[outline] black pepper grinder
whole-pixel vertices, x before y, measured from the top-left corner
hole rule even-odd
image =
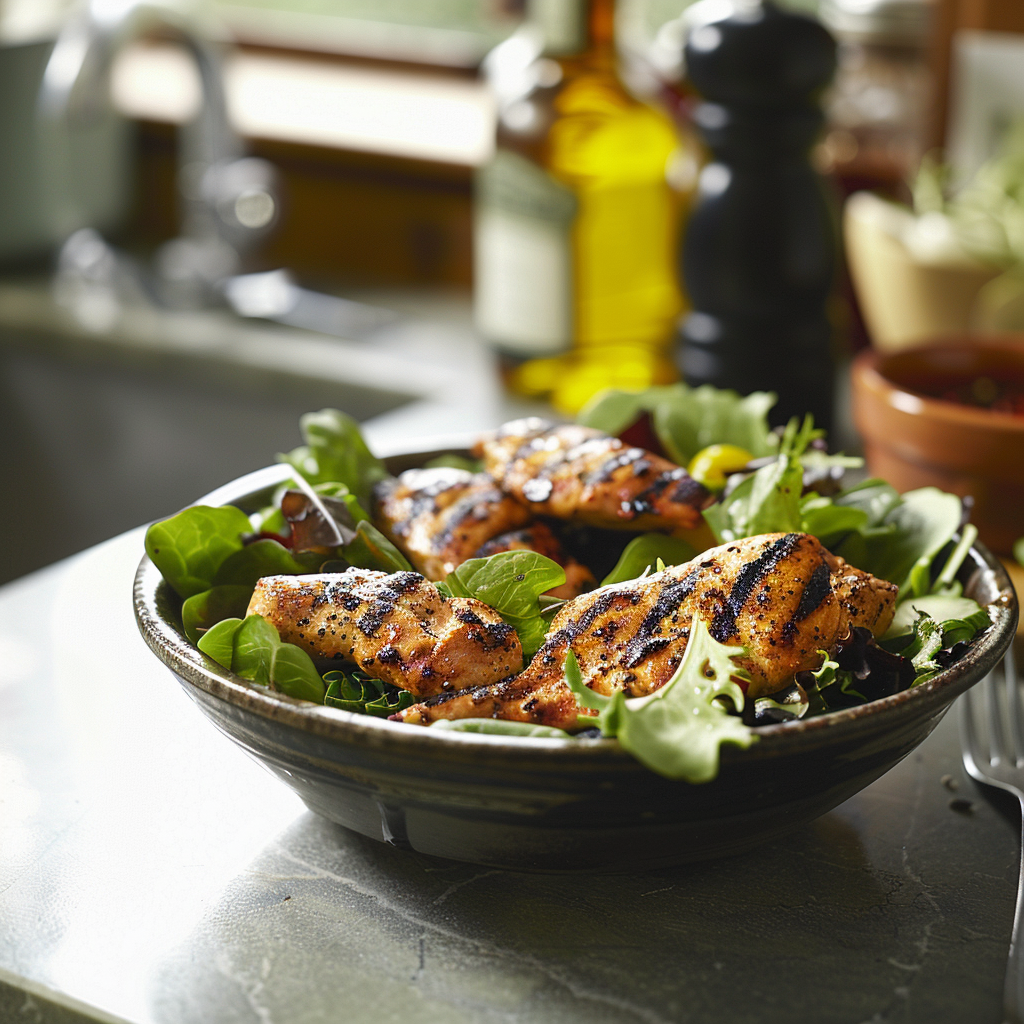
[[[734,0],[726,16],[695,25],[688,37],[684,53],[689,80],[705,100],[695,110],[695,120],[714,158],[702,171],[697,199],[682,246],[683,278],[694,309],[682,322],[679,367],[689,385],[711,384],[740,391],[773,390],[780,399],[771,416],[776,424],[811,411],[818,426],[831,427],[833,398],[832,330],[825,311],[836,265],[837,223],[824,182],[811,166],[810,149],[824,122],[819,97],[836,70],[836,45],[826,28],[812,18],[780,9],[772,0]]]

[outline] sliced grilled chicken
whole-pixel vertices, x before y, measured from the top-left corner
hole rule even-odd
[[[500,487],[526,505],[534,514],[583,522],[597,526],[638,530],[690,529],[699,523],[702,508],[712,499],[708,492],[681,468],[661,457],[590,428],[572,424],[554,425],[541,419],[531,418],[507,423],[494,434],[479,441],[473,452],[484,459],[485,469]]]
[[[568,582],[551,593],[558,597],[574,597],[594,584],[594,577],[586,568],[564,553],[558,540],[546,525],[535,522],[528,509],[498,488],[487,474],[475,474],[454,468],[413,469],[378,484],[374,493],[374,520],[382,531],[406,554],[413,566],[431,580],[441,580],[467,559],[516,548],[536,550],[565,567]]]
[[[270,576],[259,580],[246,614],[259,614],[276,627],[282,640],[305,648],[319,663],[349,661],[370,675],[423,697],[490,683],[516,673],[522,669],[522,651],[518,636],[491,607],[473,599],[447,598],[416,572],[387,573],[351,568],[344,573],[297,576]]]
[[[740,662],[751,674],[750,697],[776,691],[799,670],[819,667],[819,650],[828,650],[855,626],[865,626],[879,636],[893,620],[897,587],[857,570],[829,553],[814,536],[802,534],[768,534],[709,549],[696,559],[645,578],[604,587],[569,602],[556,615],[546,641],[522,675],[463,693],[451,693],[415,706],[393,717],[422,725],[439,718],[494,717],[564,727],[572,727],[580,710],[562,675],[566,652],[571,648],[578,659],[585,684],[598,693],[640,696],[657,690],[673,675],[683,656],[695,613],[707,623],[714,640],[746,646],[749,655]]]

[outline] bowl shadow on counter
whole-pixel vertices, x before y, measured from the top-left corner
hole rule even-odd
[[[162,1024],[191,1024],[216,1007],[219,1019],[248,1020],[255,1008],[262,1020],[334,1020],[343,1005],[345,1019],[423,1021],[674,1021],[762,1020],[773,1003],[780,1019],[831,1022],[870,1019],[898,987],[925,980],[921,941],[942,917],[944,901],[972,883],[915,878],[898,843],[880,846],[869,828],[875,865],[864,850],[857,822],[838,810],[755,852],[719,861],[630,875],[544,876],[484,868],[389,848],[308,813],[299,819],[231,882],[194,932],[163,963],[169,984],[155,978],[154,991],[174,991],[174,1002],[155,1005],[152,1016]],[[915,796],[873,806],[898,833]],[[1002,936],[977,943],[972,957],[1000,962]],[[935,969],[956,973],[953,948],[936,942]]]

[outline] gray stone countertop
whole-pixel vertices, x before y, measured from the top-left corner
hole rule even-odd
[[[790,837],[737,858],[651,873],[527,875],[432,859],[375,843],[320,819],[209,724],[137,634],[130,603],[131,579],[143,548],[141,528],[0,589],[0,1021],[33,1024],[96,1021],[141,1024],[244,1024],[536,1022],[744,1024],[758,1022],[981,1024],[1000,1021],[1000,995],[1016,886],[1019,833],[1016,807],[990,802],[961,771],[953,712],[912,756],[860,794]]]

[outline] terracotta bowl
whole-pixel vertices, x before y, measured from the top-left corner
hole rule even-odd
[[[1015,540],[1024,535],[1024,417],[929,397],[921,392],[938,390],[970,378],[987,376],[1006,377],[1024,384],[1024,335],[965,340],[941,339],[934,344],[890,354],[864,351],[855,359],[852,371],[853,415],[862,438],[870,472],[891,482],[900,492],[929,485],[974,499],[972,520],[978,527],[981,541],[999,553],[1009,553]]]
[[[516,870],[572,871],[634,871],[737,853],[789,831],[836,806],[887,771],[927,737],[955,698],[981,678],[999,661],[1013,634],[1018,615],[1016,598],[1003,568],[982,546],[973,547],[960,575],[968,594],[992,608],[993,626],[962,659],[922,686],[870,704],[810,719],[759,728],[759,741],[746,750],[724,748],[719,777],[703,786],[667,780],[645,769],[613,740],[518,739],[446,732],[404,725],[298,701],[242,680],[203,655],[183,636],[179,601],[147,557],[142,560],[135,581],[134,602],[138,625],[148,645],[216,726],[294,790],[312,811],[378,841],[432,855]],[[235,504],[248,512],[263,506],[287,469],[276,467],[246,476],[202,499],[204,504]],[[430,454],[388,460],[393,473],[425,460]]]

